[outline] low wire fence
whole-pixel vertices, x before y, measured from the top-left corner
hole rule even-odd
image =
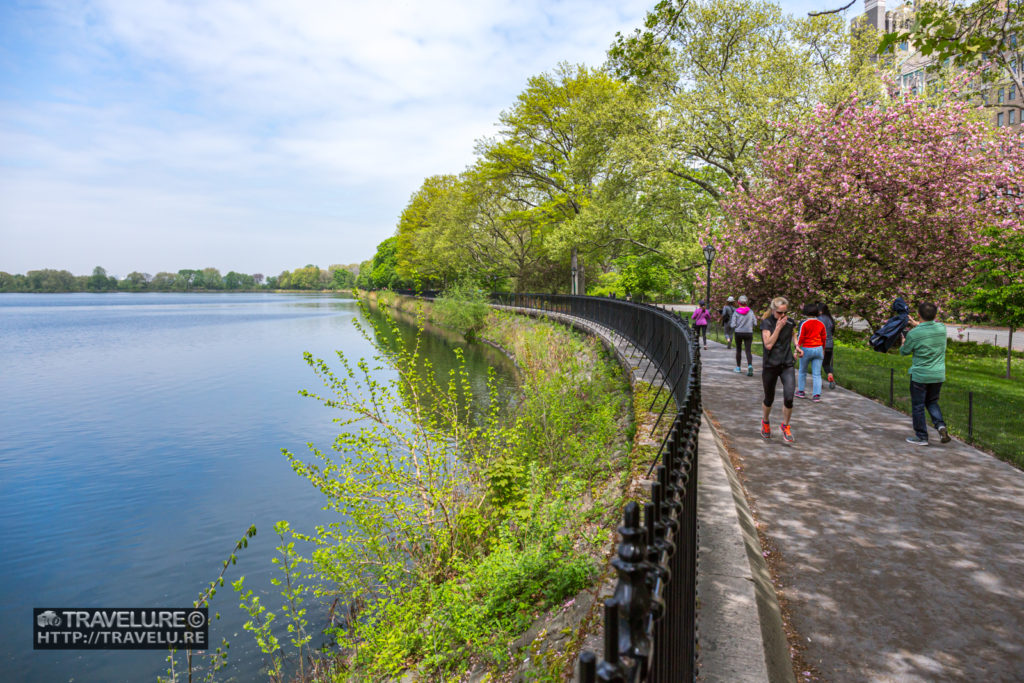
[[[939,403],[949,431],[956,436],[1022,468],[1024,463],[1024,396],[994,392],[981,385],[973,386],[954,380],[943,383]],[[837,346],[834,351],[833,366],[837,384],[868,397],[878,400],[909,415],[911,411],[909,376],[906,371],[907,360],[899,361],[894,357],[878,354],[878,359],[892,358],[891,364],[866,360],[868,352]],[[708,329],[708,339],[725,344],[724,330],[720,323],[712,323]],[[760,356],[762,347],[760,336],[755,330],[753,353]]]
[[[653,475],[649,500],[625,505],[616,557],[610,562],[619,576],[613,596],[604,603],[604,657],[586,650],[579,658],[579,682],[586,683],[597,681],[693,681],[696,669],[696,604],[698,435],[701,421],[700,356],[688,322],[662,309],[648,305],[598,297],[519,293],[492,295],[494,303],[522,310],[544,311],[574,316],[603,326],[639,350],[660,373],[662,389],[668,389],[678,410],[647,476]]]

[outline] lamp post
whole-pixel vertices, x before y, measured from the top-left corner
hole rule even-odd
[[[571,292],[573,295],[578,294],[578,281],[577,279],[578,269],[576,265],[572,265],[571,269],[572,283]]]
[[[716,251],[713,245],[709,244],[703,247],[703,252],[707,267],[707,277],[706,282],[707,286],[706,293],[706,307],[710,310],[711,303],[710,299],[711,285],[711,267],[715,257]]]

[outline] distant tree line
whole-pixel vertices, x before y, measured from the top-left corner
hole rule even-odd
[[[292,271],[284,270],[279,275],[267,277],[260,273],[248,274],[231,271],[223,275],[217,268],[183,269],[176,272],[160,272],[155,275],[134,271],[122,278],[111,275],[101,266],[94,268],[91,275],[75,275],[66,270],[46,269],[28,271],[24,274],[11,274],[0,270],[0,292],[54,293],[59,292],[139,292],[152,291],[175,292],[206,291],[246,291],[283,289],[296,290],[333,290],[348,289],[354,286],[359,272],[359,264],[331,265],[325,270],[313,264]]]

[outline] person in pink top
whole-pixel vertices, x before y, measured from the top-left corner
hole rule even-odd
[[[821,370],[827,338],[827,331],[825,326],[816,316],[818,312],[817,304],[808,304],[803,307],[802,311],[805,316],[809,316],[800,326],[796,345],[797,349],[803,351],[800,361],[797,391],[795,395],[798,398],[806,398],[805,390],[807,369],[810,365],[812,376],[812,400],[816,402],[820,401],[822,385]]]
[[[706,307],[706,301],[700,300],[696,309],[692,315],[693,324],[696,331],[698,340],[703,339],[703,348],[707,351],[707,336],[706,332],[711,317],[711,313]]]

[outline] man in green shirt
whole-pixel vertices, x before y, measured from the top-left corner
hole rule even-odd
[[[927,446],[929,442],[925,412],[930,415],[942,443],[948,443],[950,439],[938,402],[941,387],[945,379],[945,359],[947,336],[945,325],[935,321],[937,306],[932,303],[921,303],[918,307],[918,312],[923,322],[919,323],[911,317],[910,322],[912,329],[907,333],[900,349],[901,355],[912,355],[912,362],[909,372],[911,377],[910,390],[912,409],[912,419],[915,436],[906,439],[910,444]]]

